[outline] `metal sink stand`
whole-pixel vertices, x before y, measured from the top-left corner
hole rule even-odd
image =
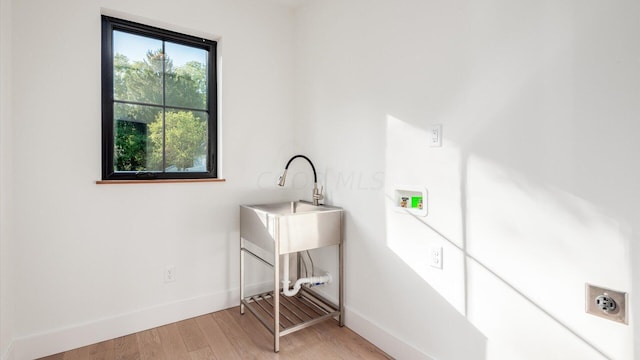
[[[281,254],[277,241],[274,247],[274,263],[272,264],[245,247],[243,238],[241,233],[240,240],[240,313],[244,314],[246,308],[274,335],[274,352],[279,352],[280,342],[280,337],[332,318],[338,317],[339,326],[344,326],[344,292],[343,269],[344,255],[342,238],[338,241],[338,256],[339,268],[338,281],[339,303],[336,305],[310,288],[303,286],[298,294],[292,297],[284,296],[280,286],[280,256],[297,253],[297,271],[295,275],[299,276],[301,268],[301,263],[299,252],[294,252]],[[245,253],[250,255],[273,269],[274,286],[273,291],[254,295],[245,295]]]

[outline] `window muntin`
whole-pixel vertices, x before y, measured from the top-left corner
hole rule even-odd
[[[103,16],[103,180],[216,178],[216,73],[216,42]]]

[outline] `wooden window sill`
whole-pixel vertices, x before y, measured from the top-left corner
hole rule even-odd
[[[154,183],[152,184],[161,183],[188,183],[211,182],[225,182],[227,179],[215,178],[210,179],[168,179],[146,180],[99,180],[95,183],[99,185],[122,184],[147,184]]]

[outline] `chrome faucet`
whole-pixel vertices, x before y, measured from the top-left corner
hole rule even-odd
[[[297,158],[304,158],[311,166],[313,171],[314,179],[313,193],[312,197],[313,201],[313,205],[317,206],[320,205],[319,201],[324,199],[322,192],[323,189],[318,190],[317,183],[317,176],[315,168],[313,164],[309,158],[303,155],[296,155],[290,158],[285,167],[283,174],[279,177],[278,184],[281,187],[285,185],[286,176],[288,168],[293,160]]]

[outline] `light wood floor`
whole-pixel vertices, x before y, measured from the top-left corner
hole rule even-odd
[[[48,360],[73,360],[80,359],[103,360],[190,360],[219,359],[223,360],[268,359],[391,359],[385,353],[346,327],[340,328],[335,321],[329,320],[282,337],[280,343],[280,353],[272,352],[273,338],[270,332],[249,312],[244,315],[239,315],[239,307],[229,309],[186,320],[58,354],[42,358]]]

